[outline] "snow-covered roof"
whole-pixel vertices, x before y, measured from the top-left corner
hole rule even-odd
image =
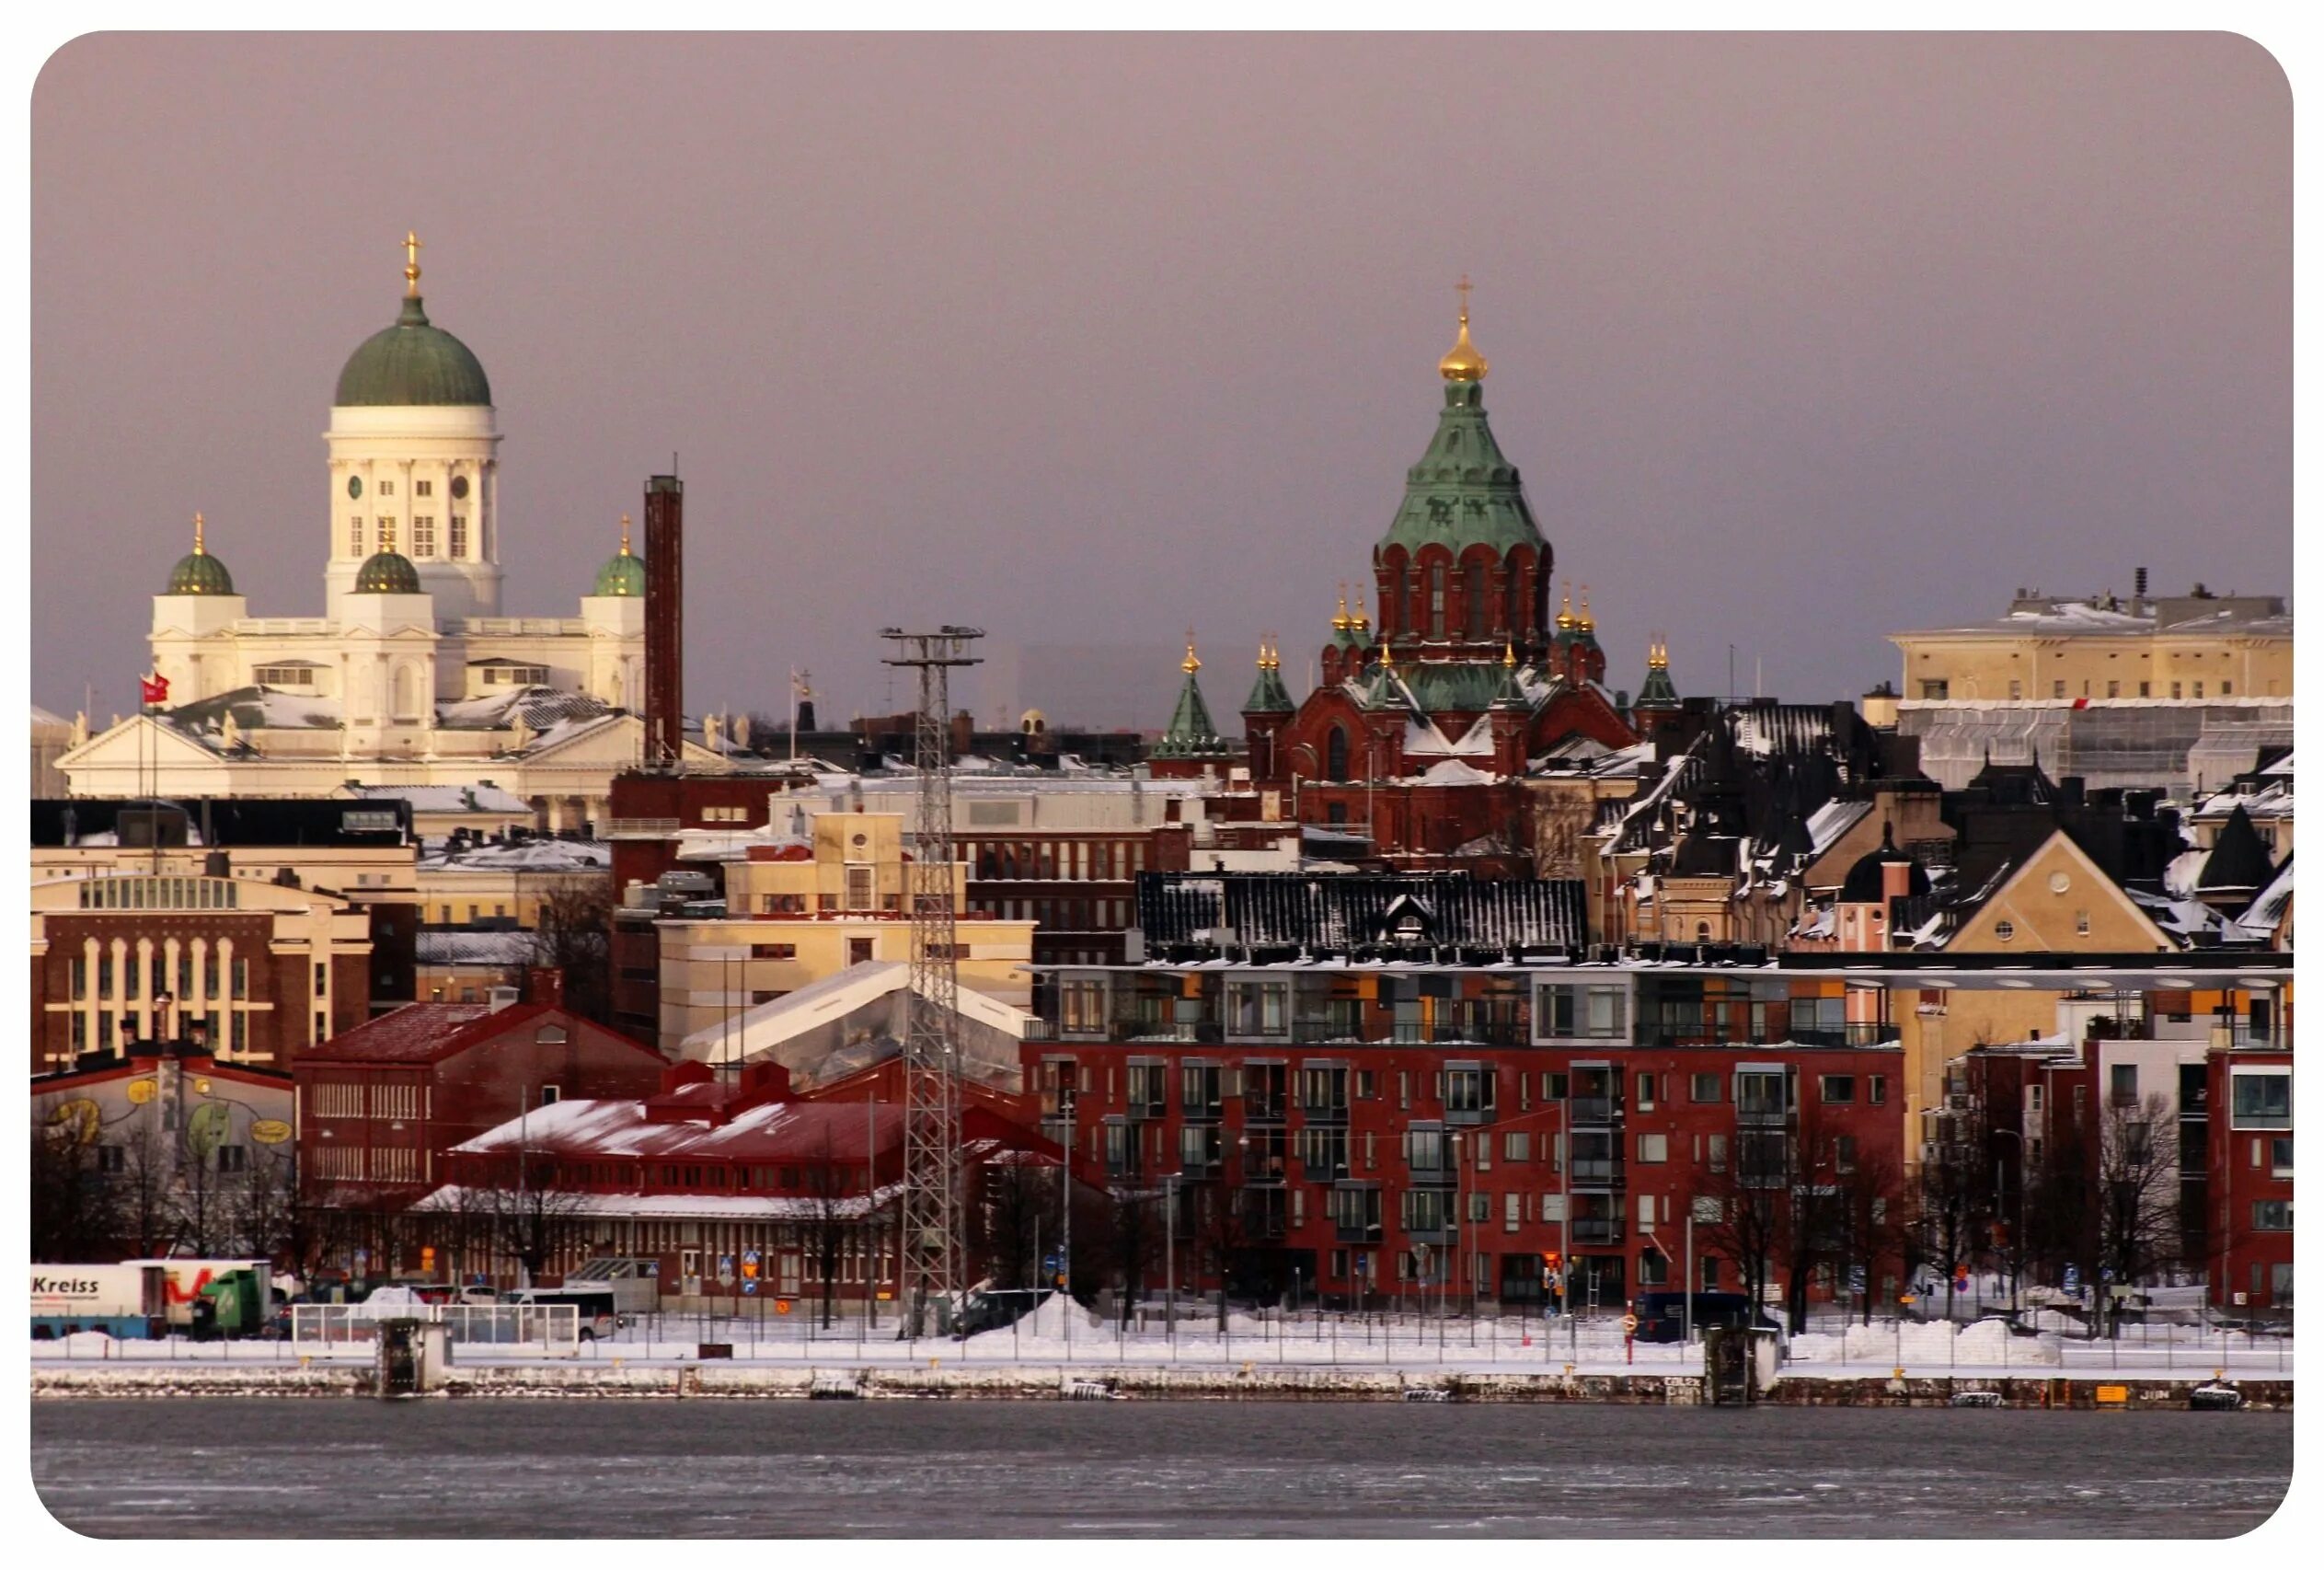
[[[753,1057],[833,1020],[850,1014],[910,985],[910,965],[902,962],[889,961],[858,964],[747,1010],[735,1021],[708,1025],[685,1038],[679,1054],[684,1057]],[[958,1013],[1021,1040],[1031,1016],[965,985],[956,991]]]
[[[465,841],[456,846],[448,839],[431,840],[417,864],[421,872],[570,872],[581,873],[611,870],[611,847],[603,841],[530,837],[509,842]]]
[[[1448,758],[1432,766],[1421,774],[1418,783],[1435,786],[1489,784],[1498,782],[1501,777],[1478,769],[1458,758]]]
[[[900,1183],[883,1185],[869,1195],[792,1196],[728,1194],[612,1194],[574,1191],[558,1202],[560,1210],[580,1217],[597,1218],[686,1219],[800,1221],[831,1217],[843,1219],[863,1216],[868,1206],[876,1208],[892,1205],[902,1190]],[[413,1209],[431,1212],[487,1211],[506,1197],[489,1190],[468,1191],[456,1184],[443,1185],[415,1204]]]
[[[422,929],[415,935],[415,961],[420,964],[480,964],[507,967],[529,964],[536,954],[536,934],[521,930],[498,931],[439,930]]]
[[[497,785],[375,785],[353,784],[345,788],[350,796],[373,800],[402,800],[409,802],[415,814],[434,813],[504,814],[532,815],[530,803]]]

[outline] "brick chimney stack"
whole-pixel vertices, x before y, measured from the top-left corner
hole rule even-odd
[[[683,756],[685,721],[683,693],[683,487],[675,475],[655,475],[647,481],[643,503],[646,555],[645,762],[648,768],[676,769]]]

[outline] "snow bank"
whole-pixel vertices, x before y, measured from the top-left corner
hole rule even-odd
[[[1987,1320],[1959,1328],[1948,1322],[1859,1324],[1848,1324],[1844,1334],[1805,1333],[1790,1338],[1790,1358],[1798,1362],[1929,1365],[1938,1364],[1972,1366],[2055,1365],[2060,1361],[2056,1344],[2047,1338],[2012,1337],[2003,1321]]]

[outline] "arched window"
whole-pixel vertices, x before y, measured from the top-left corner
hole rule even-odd
[[[1442,561],[1431,564],[1428,571],[1430,601],[1428,636],[1440,641],[1445,634],[1446,568]]]
[[[1326,751],[1326,778],[1334,780],[1345,780],[1348,777],[1349,753],[1349,740],[1344,729],[1335,726],[1329,734]]]
[[[1513,560],[1507,564],[1505,588],[1505,627],[1513,635],[1517,630],[1527,629],[1523,593],[1523,564],[1521,560]]]
[[[1472,639],[1481,639],[1485,635],[1487,624],[1487,570],[1483,563],[1472,560],[1466,566],[1464,593],[1467,636]]]

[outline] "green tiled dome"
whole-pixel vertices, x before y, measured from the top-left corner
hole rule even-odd
[[[597,573],[593,592],[594,595],[641,598],[646,595],[646,571],[643,560],[630,553],[626,545],[622,550],[605,562]]]
[[[457,338],[431,324],[417,295],[406,297],[397,323],[371,336],[349,357],[339,377],[334,402],[339,406],[465,406],[491,404],[490,390],[485,371],[473,352]]]
[[[358,594],[418,595],[423,591],[416,568],[408,559],[395,551],[382,551],[373,555],[362,563],[356,577],[353,592]]]
[[[166,593],[172,595],[230,595],[236,593],[229,571],[221,560],[207,553],[204,539],[204,519],[197,513],[194,521],[193,550],[176,563],[170,574]]]

